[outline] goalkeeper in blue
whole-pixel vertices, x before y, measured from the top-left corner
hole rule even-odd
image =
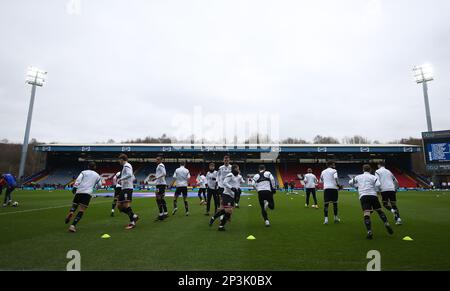
[[[357,176],[350,180],[349,183],[351,186],[357,189],[359,193],[359,197],[364,215],[364,223],[366,227],[367,231],[367,239],[372,239],[373,237],[372,227],[371,220],[371,212],[377,212],[385,227],[389,234],[393,235],[393,230],[388,222],[387,216],[385,214],[382,210],[382,207],[378,198],[377,194],[377,190],[381,185],[381,184],[377,177],[371,174],[371,166],[367,164],[363,166],[363,174]]]

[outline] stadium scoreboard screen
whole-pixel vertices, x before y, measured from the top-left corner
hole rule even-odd
[[[450,130],[445,131],[429,132],[422,133],[424,152],[424,156],[426,164],[427,170],[431,172],[442,173],[450,173]]]

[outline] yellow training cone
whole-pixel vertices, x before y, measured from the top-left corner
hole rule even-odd
[[[255,240],[256,238],[252,235],[249,236],[245,239],[250,240]]]
[[[100,237],[103,239],[108,239],[112,237],[108,234],[104,234]]]
[[[413,241],[413,239],[411,237],[407,236],[406,236],[402,239],[405,241]]]

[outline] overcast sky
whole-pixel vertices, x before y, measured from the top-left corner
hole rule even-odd
[[[122,1],[100,0],[6,0],[0,2],[0,137],[15,141],[22,141],[28,107],[30,87],[24,83],[25,70],[31,64],[48,71],[48,83],[37,91],[31,136],[43,142],[101,142],[111,138],[117,141],[147,136],[174,135],[177,129],[173,122],[181,114],[194,115],[194,106],[201,106],[203,114],[273,114],[279,117],[279,133],[281,137],[293,136],[310,140],[317,134],[341,137],[358,134],[382,141],[411,136],[419,137],[421,132],[427,129],[421,88],[413,82],[412,65],[428,62],[433,65],[436,78],[430,85],[431,111],[435,130],[450,129],[450,0],[317,0],[313,1],[257,0],[142,0]]]

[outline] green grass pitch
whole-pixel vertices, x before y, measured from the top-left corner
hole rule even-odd
[[[67,262],[66,253],[70,250],[78,250],[81,254],[81,270],[365,270],[368,262],[366,255],[369,250],[378,250],[381,254],[381,270],[450,270],[450,192],[402,192],[398,193],[400,210],[405,225],[394,227],[395,234],[389,237],[377,215],[372,216],[375,238],[371,241],[367,241],[358,199],[355,192],[340,192],[340,210],[341,224],[323,226],[323,209],[316,210],[304,207],[304,192],[300,191],[298,195],[275,194],[276,210],[268,213],[273,227],[265,228],[261,217],[256,195],[241,197],[241,209],[236,209],[226,232],[218,232],[216,226],[208,228],[208,217],[204,216],[204,207],[200,206],[198,198],[190,198],[191,213],[189,217],[184,216],[184,208],[164,222],[154,222],[157,212],[155,198],[136,198],[132,206],[141,218],[136,229],[129,231],[123,230],[128,218],[116,211],[116,217],[110,217],[111,198],[98,197],[92,200],[91,205],[80,223],[76,234],[68,233],[64,220],[72,199],[71,191],[14,191],[14,199],[20,202],[19,208],[0,208],[0,270],[65,270]],[[401,239],[405,236],[410,236],[415,240],[410,243]],[[111,239],[101,239],[101,234],[110,233]],[[257,240],[246,240],[247,235],[254,235]],[[170,212],[173,198],[167,197]],[[392,213],[387,213],[392,224]],[[319,192],[320,202],[323,192]]]

